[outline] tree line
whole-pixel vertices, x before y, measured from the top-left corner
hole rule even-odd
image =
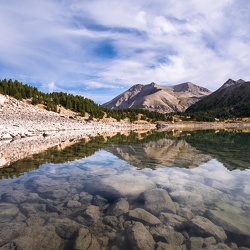
[[[156,112],[143,109],[130,109],[114,110],[102,107],[101,105],[97,104],[92,100],[79,95],[75,95],[62,92],[44,93],[40,91],[36,88],[23,83],[16,80],[8,79],[0,80],[0,93],[2,94],[11,96],[19,100],[26,99],[32,99],[32,105],[43,104],[47,110],[61,113],[60,112],[60,106],[64,107],[78,113],[78,115],[85,116],[86,111],[89,115],[89,119],[97,118],[103,118],[106,113],[106,117],[115,119],[118,121],[127,118],[132,122],[133,122],[139,119],[152,122],[161,120],[162,121],[168,121],[168,116],[164,114]]]
[[[19,100],[24,99],[32,99],[32,105],[43,104],[48,111],[60,112],[60,105],[77,113],[78,115],[83,116],[88,112],[90,120],[94,118],[100,119],[104,117],[113,118],[119,121],[126,118],[133,122],[137,121],[138,119],[151,122],[162,121],[172,121],[174,116],[178,115],[182,117],[182,120],[206,121],[210,122],[215,121],[216,118],[222,120],[229,118],[250,117],[250,101],[237,102],[233,105],[219,108],[192,112],[190,108],[186,112],[168,113],[161,113],[144,109],[123,109],[117,110],[105,108],[98,104],[97,104],[92,100],[79,95],[70,94],[63,92],[43,93],[36,88],[15,80],[9,79],[0,80],[0,93],[2,94],[11,96]]]

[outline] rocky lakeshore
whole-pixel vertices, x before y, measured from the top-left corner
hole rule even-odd
[[[66,141],[75,141],[82,138],[87,138],[101,134],[140,129],[151,129],[155,128],[155,124],[134,124],[123,122],[100,122],[80,120],[70,116],[61,115],[57,113],[48,111],[25,102],[17,100],[8,96],[0,95],[0,167],[20,159],[42,151]]]
[[[58,132],[62,131],[71,132],[76,130],[81,131],[85,134],[95,133],[95,134],[107,131],[109,132],[114,131],[135,129],[148,128],[155,128],[155,124],[145,124],[141,125],[137,124],[133,124],[125,122],[100,122],[88,121],[77,119],[71,116],[67,117],[54,112],[50,112],[46,110],[22,101],[19,101],[11,97],[7,96],[0,95],[0,140],[7,139],[17,139],[31,136],[42,135],[52,135]]]

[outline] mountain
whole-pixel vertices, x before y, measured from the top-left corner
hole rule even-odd
[[[236,81],[229,79],[217,90],[208,96],[207,96],[198,102],[189,107],[185,112],[199,112],[208,111],[213,112],[218,115],[226,114],[224,116],[237,116],[235,117],[244,116],[250,116],[250,81],[245,81],[241,79]]]
[[[147,109],[151,111],[166,112],[175,112],[179,111],[183,112],[190,106],[211,93],[208,89],[198,86],[190,82],[186,82],[178,85],[172,86],[161,86],[153,82],[147,85],[138,84],[133,86],[129,89],[108,102],[103,104],[104,107],[114,109],[134,108],[138,108]]]

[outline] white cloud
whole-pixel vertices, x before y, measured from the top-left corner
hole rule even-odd
[[[184,0],[180,1],[142,0],[135,1],[97,0],[88,1],[72,0],[65,1],[51,0],[36,1],[26,0],[20,1],[12,0],[0,2],[0,28],[1,32],[0,47],[0,78],[8,77],[20,79],[24,82],[40,83],[48,91],[52,89],[86,91],[97,101],[104,100],[99,89],[110,87],[111,89],[128,87],[136,83],[146,84],[154,81],[160,84],[175,84],[186,81],[191,81],[214,90],[229,78],[249,80],[250,36],[249,26],[250,22],[250,6],[246,0],[223,0],[212,2],[208,0]],[[96,88],[96,98],[93,97]]]

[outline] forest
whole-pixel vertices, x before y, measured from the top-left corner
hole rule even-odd
[[[169,119],[167,115],[142,109],[133,109],[113,110],[105,108],[100,105],[89,99],[79,95],[75,95],[62,92],[44,93],[40,91],[36,88],[23,83],[16,80],[8,79],[0,80],[0,93],[2,94],[11,96],[19,100],[26,99],[32,99],[32,105],[43,104],[48,111],[52,111],[60,113],[60,105],[77,113],[81,116],[85,116],[86,111],[89,115],[89,120],[94,119],[94,118],[99,119],[103,118],[105,114],[109,118],[113,118],[119,121],[122,119],[128,118],[132,122],[137,121],[140,114],[140,119],[143,120],[153,122],[161,120],[161,121],[165,121]]]
[[[88,120],[96,119],[100,119],[104,117],[116,119],[118,121],[128,118],[132,122],[138,121],[138,119],[150,122],[165,121],[173,121],[173,117],[178,116],[184,121],[199,121],[212,122],[218,119],[222,121],[229,118],[233,118],[250,117],[250,101],[242,103],[237,103],[228,107],[224,107],[202,111],[192,112],[190,108],[185,112],[168,113],[166,114],[144,109],[123,109],[117,110],[105,108],[98,104],[97,104],[92,100],[79,95],[75,95],[62,92],[44,93],[40,91],[36,88],[15,80],[9,79],[0,80],[0,93],[2,94],[11,96],[19,100],[24,99],[31,99],[33,105],[42,104],[45,106],[48,111],[52,111],[60,113],[60,105],[75,112],[80,116],[85,116],[86,113],[90,114]]]

